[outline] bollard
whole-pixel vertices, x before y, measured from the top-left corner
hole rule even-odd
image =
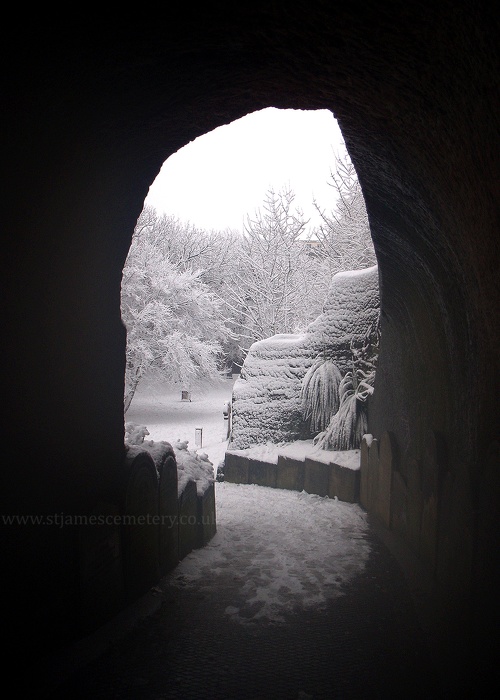
[[[229,439],[231,430],[231,401],[225,401],[223,409],[223,414],[226,427],[225,429],[226,439]]]

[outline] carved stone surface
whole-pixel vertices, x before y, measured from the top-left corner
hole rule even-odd
[[[393,452],[392,439],[389,433],[385,432],[380,438],[378,471],[377,486],[375,510],[376,514],[388,528],[390,525],[390,510],[393,466]]]
[[[367,484],[367,509],[369,513],[376,514],[376,502],[378,487],[379,450],[379,440],[373,437],[369,449],[368,463]]]
[[[407,509],[408,511],[408,496],[407,485],[398,471],[393,472],[391,499],[391,529],[406,538],[408,521]]]

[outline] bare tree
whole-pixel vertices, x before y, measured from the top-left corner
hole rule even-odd
[[[238,326],[243,349],[247,349],[254,341],[281,333],[296,332],[319,314],[313,300],[317,297],[323,303],[324,287],[317,273],[317,264],[308,253],[305,238],[306,221],[301,211],[293,206],[294,194],[288,187],[277,194],[271,187],[266,194],[262,210],[257,211],[254,217],[248,216],[241,244],[235,248],[238,264],[226,286],[226,304]]]
[[[376,258],[371,237],[369,223],[362,192],[354,167],[347,153],[343,158],[336,156],[334,169],[330,172],[332,182],[327,183],[334,189],[336,200],[334,208],[328,213],[314,201],[314,205],[320,216],[322,222],[319,227],[314,230],[313,235],[318,244],[316,249],[319,256],[326,260],[332,272],[360,269],[376,264]]]

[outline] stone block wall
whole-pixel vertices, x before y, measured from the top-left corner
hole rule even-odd
[[[155,460],[149,451],[136,447],[128,449],[121,475],[121,502],[116,503],[99,503],[78,530],[78,605],[81,632],[89,633],[118,613],[123,607],[145,593],[194,549],[205,546],[216,533],[216,514],[215,491],[213,482],[203,493],[198,493],[196,481],[188,480],[179,494],[175,454],[169,445]]]
[[[448,463],[446,450],[442,438],[433,432],[428,431],[420,458],[401,451],[393,434],[385,431],[378,440],[369,435],[364,437],[361,448],[360,504],[408,545],[417,556],[438,588],[448,589],[450,594],[462,585],[472,561],[471,533],[465,528],[461,529],[460,542],[456,541],[457,525],[452,508],[456,483],[451,467]],[[447,560],[457,548],[462,548],[463,559],[454,559],[454,564]],[[456,570],[456,577],[454,581],[444,574],[459,563],[463,571]],[[463,561],[469,562],[464,567]]]
[[[302,460],[279,455],[277,464],[250,458],[228,451],[225,456],[224,475],[224,480],[231,483],[250,484],[306,492],[354,503],[359,501],[360,470],[350,468],[334,463],[327,463],[308,458]]]

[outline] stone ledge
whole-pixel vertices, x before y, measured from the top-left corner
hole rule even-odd
[[[360,470],[350,468],[334,463],[321,462],[308,458],[301,460],[279,455],[277,464],[249,458],[226,451],[224,469],[224,480],[230,483],[251,484],[300,491],[304,490],[308,493],[332,498],[337,497],[340,501],[351,502],[359,502],[360,482]]]

